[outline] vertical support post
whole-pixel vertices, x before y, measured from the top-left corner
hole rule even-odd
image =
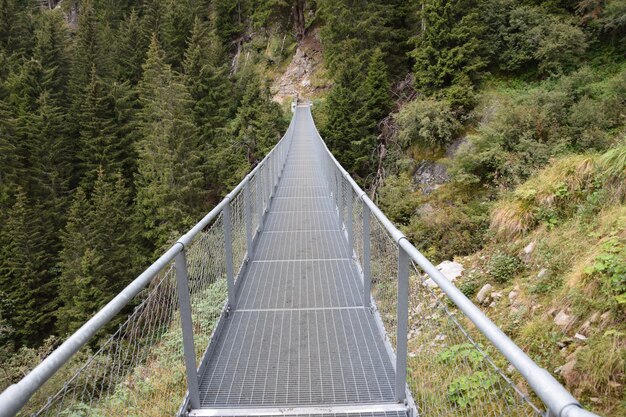
[[[397,308],[397,326],[396,349],[396,368],[395,393],[396,401],[400,403],[406,399],[406,381],[407,359],[407,343],[408,321],[408,286],[409,256],[398,243],[398,282],[397,295],[398,299]]]
[[[263,203],[264,205],[263,196],[264,192],[263,177],[263,165],[258,169],[256,174],[257,178],[255,182],[256,188],[257,202],[258,228],[258,232],[261,232],[263,224],[263,216],[264,212]]]
[[[354,252],[353,221],[353,200],[352,195],[353,193],[351,188],[347,191],[346,199],[347,197],[346,204],[346,225],[348,241],[349,257],[352,257]]]
[[[340,171],[338,169],[336,170],[337,174],[337,203],[339,211],[339,216],[341,224],[343,225],[344,221],[344,217],[343,184],[343,177]]]
[[[274,153],[272,153],[269,158],[268,163],[268,174],[269,186],[270,190],[268,196],[267,206],[267,210],[269,210],[270,201],[274,193],[274,157]]]
[[[244,211],[246,231],[246,238],[247,246],[248,260],[251,261],[253,256],[252,227],[251,193],[250,188],[249,182],[249,178],[246,178],[244,186]]]
[[[265,196],[264,201],[265,199],[264,211],[267,212],[269,208],[269,203],[271,195],[271,189],[270,168],[270,164],[269,157],[266,161],[264,168],[265,168],[264,176]]]
[[[371,294],[371,270],[370,235],[370,208],[362,199],[363,215],[363,223],[362,227],[363,231],[363,266],[363,305],[366,307],[370,307],[371,299],[370,292]]]
[[[199,387],[194,342],[190,295],[188,283],[188,274],[184,249],[175,257],[175,264],[177,283],[183,342],[184,357],[186,370],[186,376],[189,394],[189,402],[192,409],[200,409]]]
[[[230,309],[234,310],[236,306],[234,279],[233,257],[232,244],[232,231],[230,202],[230,198],[228,202],[224,207],[222,214],[223,218],[225,249],[226,273],[227,277],[228,299]]]

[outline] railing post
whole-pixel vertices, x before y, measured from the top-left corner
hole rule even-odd
[[[264,202],[263,193],[264,188],[263,181],[263,166],[260,166],[257,172],[257,177],[255,182],[256,190],[257,202],[258,228],[258,232],[262,231],[264,210],[263,206]]]
[[[225,249],[226,270],[229,306],[231,310],[234,310],[236,306],[234,279],[233,257],[232,248],[232,231],[230,202],[230,198],[228,202],[224,207],[222,214],[223,218]]]
[[[363,304],[365,307],[369,307],[371,302],[371,298],[370,294],[371,290],[371,270],[370,239],[371,239],[370,232],[370,209],[364,200],[362,200],[363,214],[362,213],[363,223],[362,227],[363,231],[363,239],[362,243],[363,247]]]
[[[347,200],[346,201],[346,226],[347,232],[349,253],[349,257],[352,257],[354,252],[353,226],[353,204],[352,191],[350,188],[346,196]]]
[[[252,227],[251,194],[249,182],[249,178],[246,178],[244,186],[244,211],[246,231],[246,240],[247,246],[248,260],[251,261],[253,256]]]
[[[337,174],[337,206],[338,204],[340,222],[343,224],[344,222],[343,191],[343,177],[339,171],[338,169],[336,170]]]
[[[194,344],[193,328],[190,297],[188,281],[188,274],[184,249],[180,253],[176,255],[175,262],[177,285],[183,342],[183,347],[187,382],[189,394],[189,403],[192,409],[200,409],[199,387],[197,371],[196,356]]]
[[[397,403],[403,402],[406,398],[406,382],[407,360],[407,344],[408,322],[408,299],[409,259],[408,255],[403,248],[398,245],[398,280],[397,295],[398,299],[397,306],[397,326],[396,349],[396,368],[395,395]]]

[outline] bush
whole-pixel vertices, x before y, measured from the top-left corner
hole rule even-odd
[[[518,257],[509,255],[505,253],[499,252],[491,257],[488,264],[488,273],[497,283],[505,283],[515,276],[518,272],[522,270],[523,266],[522,262]]]
[[[391,221],[397,224],[406,224],[415,213],[418,203],[414,191],[413,191],[410,177],[406,174],[402,174],[398,176],[390,176],[385,180],[385,184],[378,192],[380,206],[384,213],[388,216]]]
[[[539,87],[528,90],[513,91],[491,100],[495,113],[487,121],[480,125],[476,133],[468,136],[470,143],[459,150],[449,170],[453,180],[465,185],[474,183],[487,182],[505,189],[519,185],[548,163],[551,158],[571,152],[604,151],[615,142],[615,136],[623,125],[622,115],[626,109],[624,98],[626,81],[626,69],[622,69],[614,76],[602,79],[601,75],[587,68],[554,82],[544,82]]]
[[[439,146],[443,146],[449,143],[455,138],[461,127],[456,115],[451,106],[449,101],[432,98],[424,98],[412,101],[402,108],[395,116],[396,121],[399,126],[399,131],[398,138],[401,146],[406,149],[415,143]]]

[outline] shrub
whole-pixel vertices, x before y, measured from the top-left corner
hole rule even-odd
[[[499,252],[491,257],[488,264],[488,273],[497,283],[506,283],[518,273],[523,267],[521,260],[518,257],[509,255],[505,253]]]
[[[402,108],[395,116],[395,118],[399,126],[399,131],[398,138],[401,146],[405,149],[416,143],[439,146],[443,146],[451,142],[455,137],[461,127],[456,115],[451,106],[449,101],[432,98],[424,98],[412,101]]]

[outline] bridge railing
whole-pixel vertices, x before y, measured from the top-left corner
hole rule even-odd
[[[513,416],[546,415],[563,417],[595,416],[582,408],[576,399],[547,371],[535,363],[429,261],[425,258],[389,220],[336,160],[318,133],[317,138],[318,155],[322,163],[325,179],[332,193],[337,210],[342,220],[346,242],[360,268],[363,281],[363,304],[372,308],[379,324],[387,335],[386,346],[396,372],[395,390],[396,400],[415,405],[420,415],[431,416],[463,415],[468,416]]]
[[[0,396],[0,417],[13,416],[22,409],[22,415],[99,417],[106,416],[173,416],[182,405],[199,408],[198,373],[205,364],[200,362],[211,339],[226,313],[235,306],[235,294],[240,276],[246,268],[254,247],[254,239],[263,227],[263,219],[281,174],[293,135],[295,115],[288,130],[280,141],[234,190],[155,262],[21,380],[7,388]]]

